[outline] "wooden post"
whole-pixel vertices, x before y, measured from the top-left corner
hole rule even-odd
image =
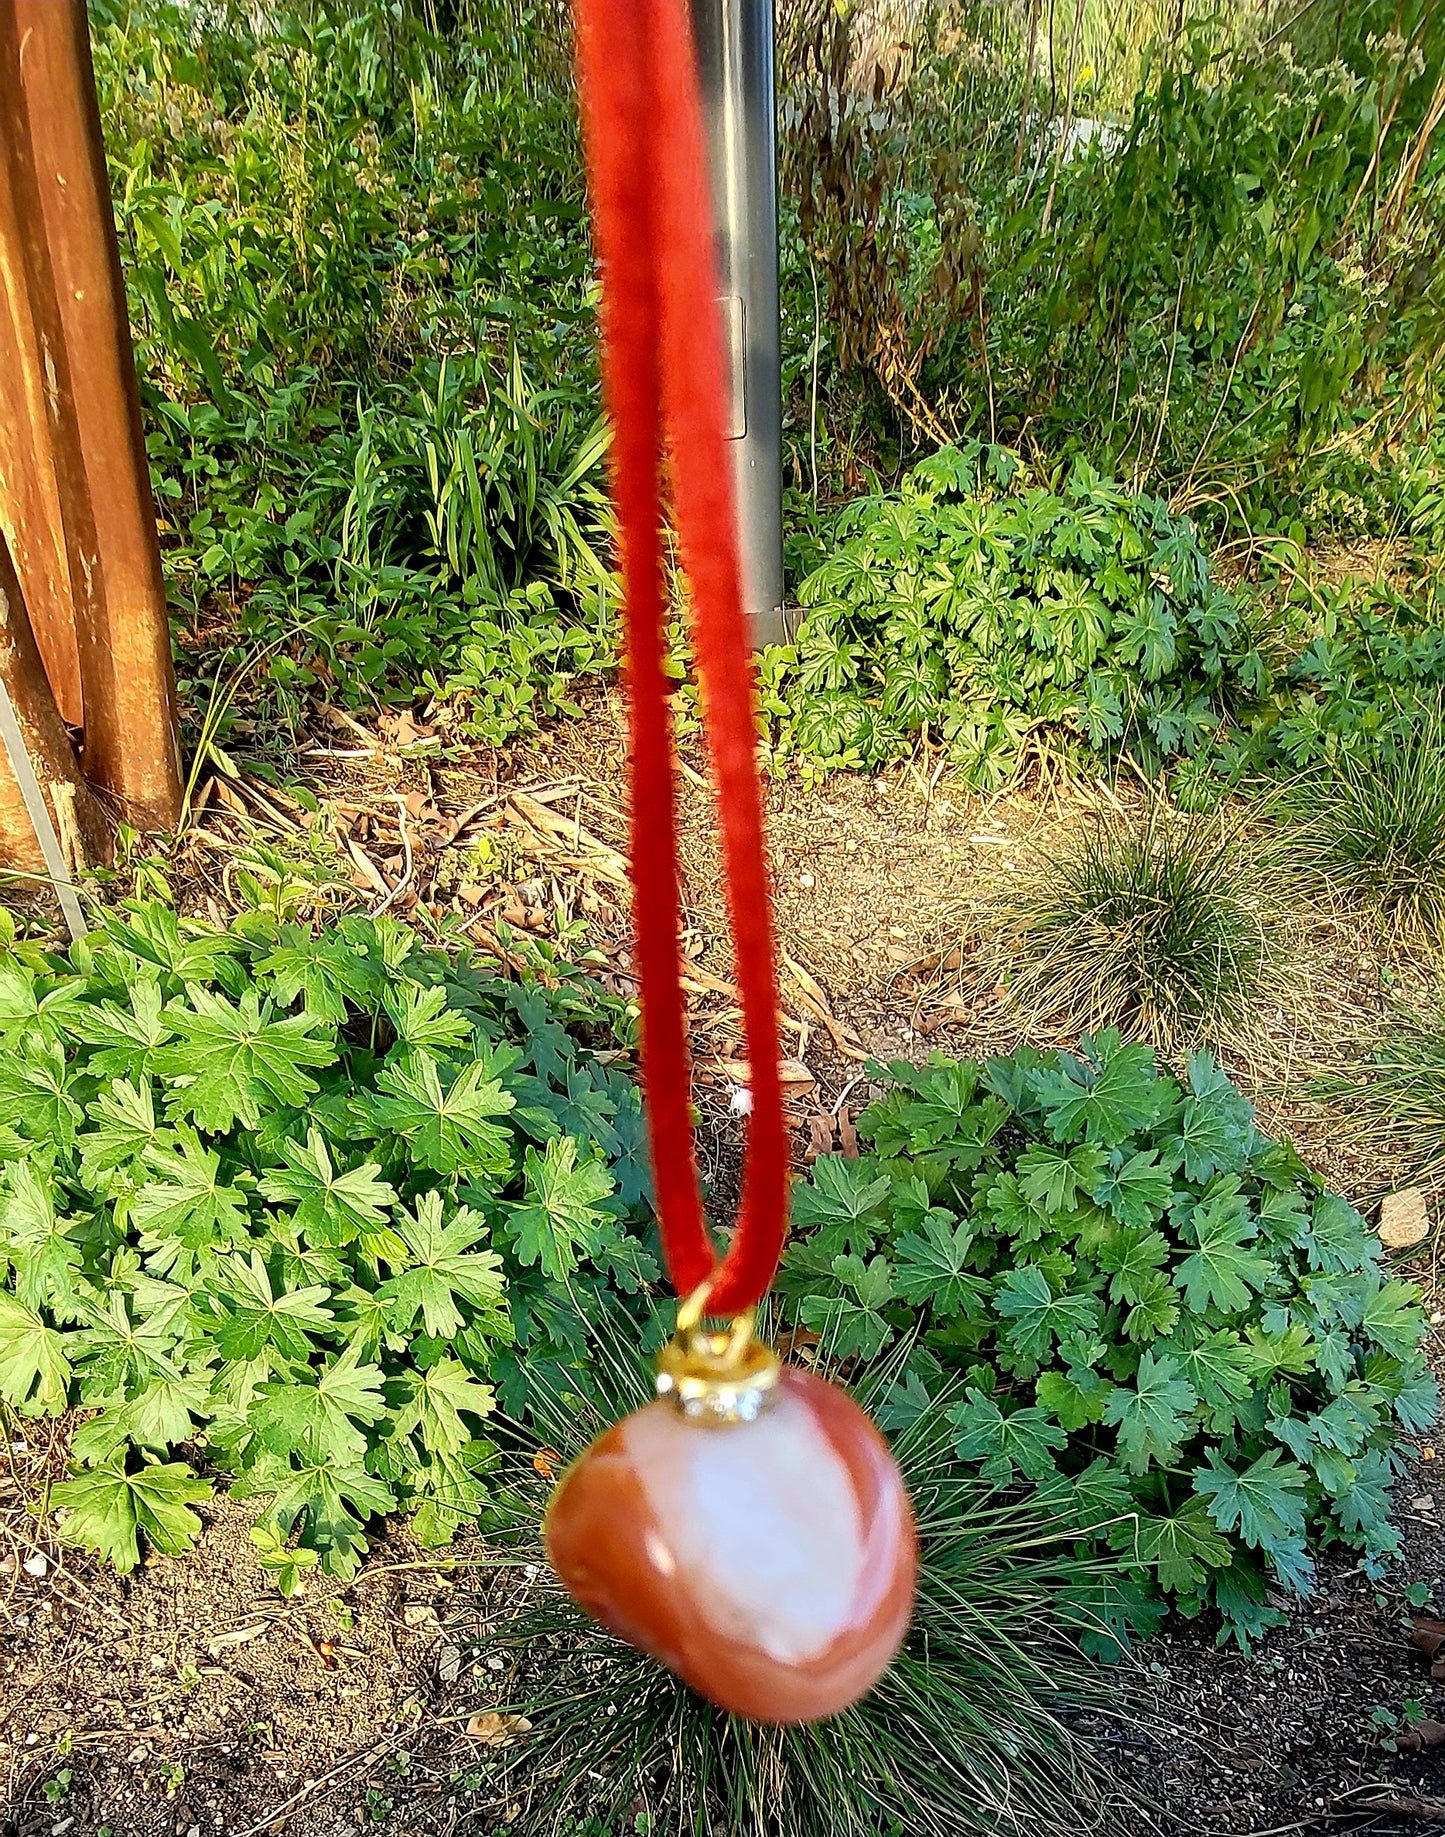
[[[0,679],[15,714],[20,736],[71,873],[85,865],[110,858],[109,827],[79,772],[70,737],[58,711],[32,631],[20,585],[5,539],[0,535]],[[48,878],[48,867],[7,747],[0,746],[0,859],[8,867],[38,878]]]
[[[14,203],[11,226],[0,225],[1,260],[21,271],[45,371],[49,431],[67,546],[84,714],[83,772],[140,828],[171,828],[180,814],[182,792],[169,629],[124,293],[91,62],[84,0],[0,0],[0,156],[8,163]]]
[[[64,720],[77,728],[83,723],[83,703],[66,542],[50,436],[43,356],[38,343],[20,251],[17,210],[8,159],[0,152],[0,534],[7,538],[42,658]]]

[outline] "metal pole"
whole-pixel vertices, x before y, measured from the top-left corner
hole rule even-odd
[[[744,601],[755,646],[784,641],[781,491],[781,374],[779,322],[773,0],[690,0],[711,155],[718,236],[718,264],[733,381],[732,440]]]

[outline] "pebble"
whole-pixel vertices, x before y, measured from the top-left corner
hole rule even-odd
[[[22,1566],[25,1573],[35,1578],[42,1578],[48,1573],[49,1565],[48,1559],[42,1554],[37,1552],[25,1560]]]

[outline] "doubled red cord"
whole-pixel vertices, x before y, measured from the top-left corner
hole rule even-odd
[[[708,1312],[735,1314],[759,1301],[773,1279],[787,1228],[788,1145],[782,1110],[771,909],[757,771],[754,683],[741,597],[731,463],[725,434],[723,358],[704,138],[693,50],[684,0],[575,0],[583,123],[602,283],[603,388],[614,430],[613,491],[621,530],[632,775],[631,851],[642,1014],[642,1070],[663,1246],[674,1286],[684,1295],[713,1275]],[[703,1212],[693,1141],[682,968],[672,729],[663,670],[666,598],[659,531],[664,433],[669,451],[675,519],[691,597],[690,611],[704,719],[715,777],[724,866],[753,1096],[736,1235],[719,1268]]]

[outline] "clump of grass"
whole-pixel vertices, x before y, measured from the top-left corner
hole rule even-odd
[[[507,1671],[482,1673],[507,1699],[502,1711],[526,1717],[528,1731],[489,1768],[498,1797],[522,1806],[512,1828],[527,1834],[577,1828],[638,1829],[663,1837],[869,1837],[903,1829],[924,1837],[978,1837],[1005,1829],[1075,1837],[1115,1830],[1098,1763],[1066,1719],[1084,1707],[1103,1714],[1126,1694],[1121,1668],[1089,1664],[1059,1628],[1070,1609],[1075,1627],[1100,1629],[1116,1572],[985,1488],[957,1462],[946,1416],[935,1406],[894,1434],[893,1443],[914,1499],[924,1554],[918,1613],[904,1652],[874,1692],[854,1709],[813,1727],[780,1729],[756,1726],[714,1710],[664,1669],[588,1620],[553,1579],[541,1550],[540,1521],[551,1486],[520,1459],[488,1534],[495,1573],[480,1603],[485,1653],[506,1658]],[[537,1412],[559,1461],[570,1460],[612,1417],[648,1397],[634,1344],[602,1352],[607,1403],[597,1409],[564,1392]],[[896,1361],[852,1386],[871,1408],[896,1373]]]
[[[1390,725],[1373,741],[1354,741],[1332,761],[1305,776],[1293,787],[1289,804],[1298,821],[1297,845],[1303,858],[1345,896],[1372,911],[1392,937],[1440,943],[1445,937],[1445,707],[1429,703]]]
[[[996,909],[996,947],[1013,995],[1033,1016],[1087,1031],[1110,1025],[1165,1048],[1245,1038],[1253,1031],[1260,1005],[1278,992],[1283,943],[1277,872],[1270,855],[1226,816],[1201,812],[1182,815],[1157,802],[1140,815],[1099,814],[1003,893]]]
[[[1410,1178],[1430,1182],[1445,1174],[1445,990],[1438,988],[1431,992],[1390,1003],[1388,1031],[1366,1062],[1316,1082],[1316,1094],[1339,1103],[1345,1132],[1358,1143],[1377,1146],[1382,1157],[1403,1164]]]

